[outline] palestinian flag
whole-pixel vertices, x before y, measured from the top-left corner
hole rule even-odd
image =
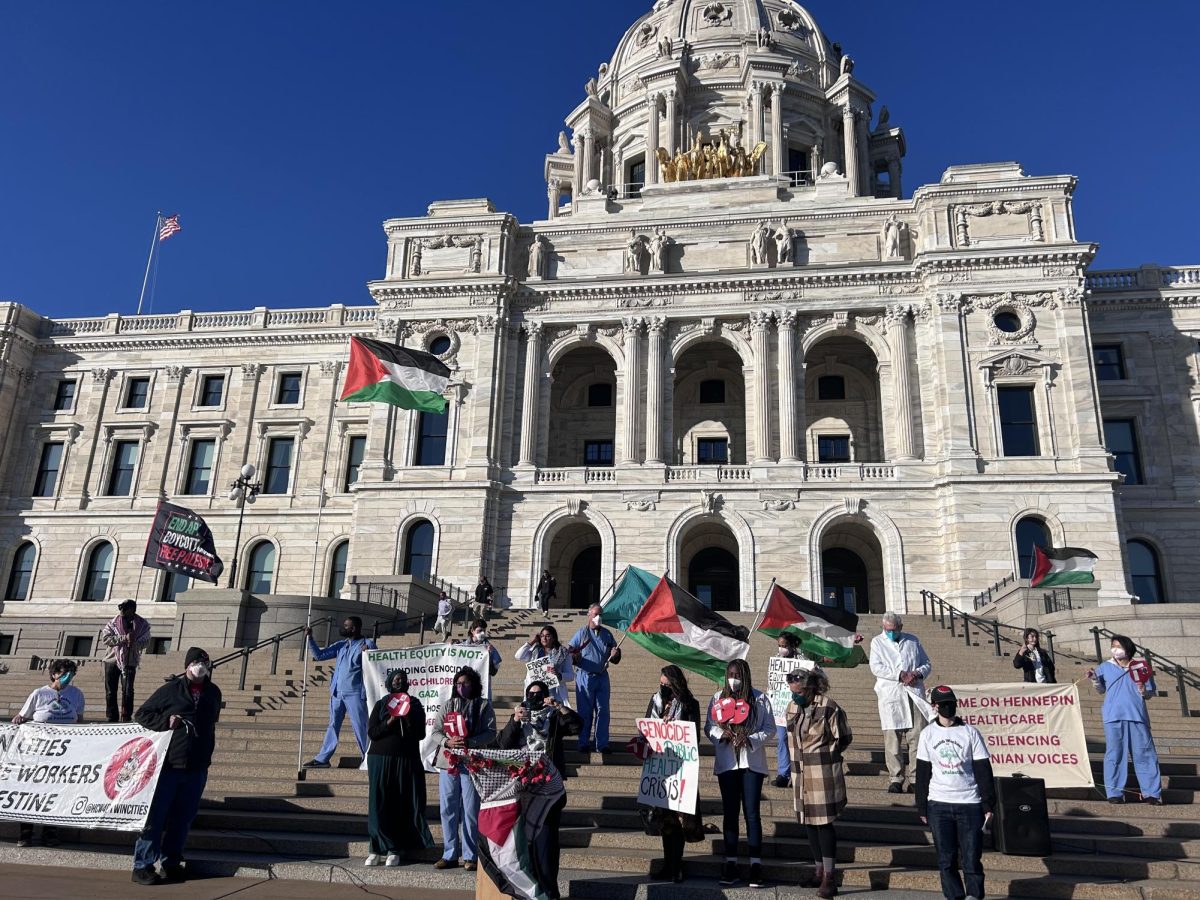
[[[786,632],[798,637],[800,650],[808,657],[824,666],[837,667],[853,667],[867,661],[865,653],[855,639],[858,627],[858,616],[840,608],[815,604],[777,585],[773,585],[758,631],[776,638]]]
[[[627,635],[659,658],[701,675],[718,684],[723,683],[728,662],[737,658],[745,658],[749,651],[749,630],[742,626],[736,626],[704,605],[674,582],[663,576],[627,629]]]
[[[1089,550],[1078,548],[1052,548],[1044,549],[1034,544],[1034,565],[1029,587],[1052,586],[1094,583],[1094,576],[1093,572],[1097,556]]]
[[[450,369],[434,355],[367,338],[351,337],[351,355],[341,400],[351,402],[382,402],[403,408],[438,413],[446,412],[447,402],[443,394],[449,382]]]
[[[602,607],[601,620],[604,625],[626,631],[657,585],[659,578],[647,571],[634,566],[627,566],[618,584],[609,600]]]

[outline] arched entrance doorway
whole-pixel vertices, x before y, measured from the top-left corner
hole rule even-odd
[[[821,584],[821,602],[858,614],[881,613],[886,610],[886,602],[882,548],[878,539],[868,524],[845,519],[834,524],[822,535],[821,546],[822,577]]]
[[[594,526],[585,521],[574,521],[560,529],[551,541],[544,563],[557,583],[557,597],[551,604],[552,608],[577,608],[582,609],[599,600],[602,564],[602,544],[600,535]]]
[[[576,556],[571,566],[571,575],[565,604],[572,608],[583,609],[599,601],[601,593],[600,589],[601,575],[601,547],[597,545],[581,550]]]
[[[721,611],[738,611],[740,607],[740,568],[739,547],[735,536],[724,522],[717,520],[708,520],[698,523],[689,529],[683,539],[679,558],[681,572],[685,577],[684,587],[711,609]]]

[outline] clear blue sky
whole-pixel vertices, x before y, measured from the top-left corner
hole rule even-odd
[[[554,148],[563,117],[582,97],[582,86],[652,0],[514,2],[389,0],[185,3],[4,0],[0,21],[0,297],[58,317],[134,311],[156,210],[180,214],[184,232],[163,244],[155,311],[370,303],[364,284],[384,272],[384,218],[421,214],[431,200],[487,196],[525,222],[545,214],[542,156]],[[1080,239],[1100,242],[1099,267],[1200,263],[1194,216],[1200,205],[1197,165],[1200,5],[1192,2],[1118,3],[1111,0],[1007,0],[1003,2],[814,2],[807,5],[827,33],[857,60],[856,75],[875,90],[906,134],[905,191],[935,180],[951,164],[1017,159],[1032,174],[1078,174],[1077,225]]]

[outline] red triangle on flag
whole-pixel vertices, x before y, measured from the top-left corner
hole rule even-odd
[[[520,815],[519,803],[514,800],[507,803],[491,806],[485,806],[480,809],[477,820],[480,834],[495,844],[503,846],[506,842]]]
[[[683,628],[678,617],[671,584],[665,575],[663,576],[627,629],[630,632],[637,632],[671,634],[679,634],[683,632]]]

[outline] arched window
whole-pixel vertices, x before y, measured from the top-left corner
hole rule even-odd
[[[253,593],[272,593],[273,576],[276,560],[275,546],[268,541],[261,541],[252,548],[249,558],[249,571],[246,585],[246,589]]]
[[[1033,572],[1034,560],[1034,544],[1044,548],[1049,547],[1051,543],[1050,533],[1044,521],[1039,518],[1029,516],[1018,521],[1015,530],[1018,566],[1017,571],[1017,577],[1026,579],[1030,578]]]
[[[331,558],[331,568],[327,596],[333,597],[339,596],[345,584],[349,549],[350,544],[349,540],[343,540],[336,547]]]
[[[28,599],[36,554],[36,546],[30,542],[23,542],[18,548],[14,556],[4,599],[11,600],[23,601]]]
[[[410,527],[405,542],[404,561],[402,573],[427,580],[432,571],[434,534],[434,527],[428,520],[421,520]]]
[[[444,354],[449,351],[452,345],[450,337],[443,335],[439,335],[432,340],[429,344],[428,352],[439,356]]]
[[[160,598],[160,602],[177,602],[178,596],[191,588],[192,579],[183,573],[167,573],[164,579]]]
[[[92,548],[87,558],[86,570],[81,600],[86,601],[103,601],[107,599],[115,556],[112,544],[105,542],[100,542]]]
[[[1138,540],[1129,540],[1127,546],[1133,593],[1138,596],[1140,603],[1159,603],[1168,602],[1163,586],[1158,555],[1154,548],[1146,542]]]

